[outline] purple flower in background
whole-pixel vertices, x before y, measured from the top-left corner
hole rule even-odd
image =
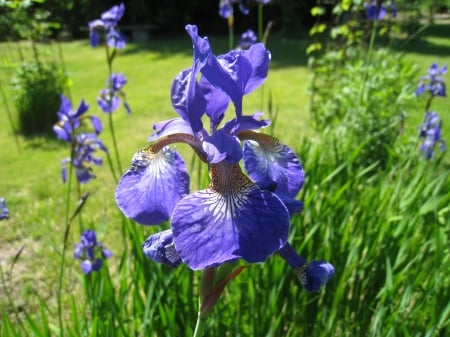
[[[241,35],[241,39],[239,43],[239,48],[244,49],[249,49],[253,44],[257,43],[257,38],[256,34],[252,29],[248,29]]]
[[[74,157],[72,162],[78,182],[81,183],[86,183],[97,176],[93,174],[91,165],[101,166],[102,162],[101,158],[94,157],[94,153],[98,150],[108,152],[102,141],[97,138],[95,134],[86,134],[83,133],[76,135],[75,140],[74,153]],[[62,166],[62,170],[61,173],[63,182],[67,181],[67,165],[71,163],[70,158],[66,158],[61,162]]]
[[[442,151],[445,150],[445,143],[441,137],[441,132],[442,122],[436,112],[426,112],[424,117],[424,121],[420,128],[419,134],[419,138],[423,138],[420,148],[423,153],[427,159],[431,159],[433,155],[435,146],[439,144]]]
[[[124,107],[127,113],[130,114],[131,110],[127,102],[125,93],[121,88],[128,82],[124,74],[118,74],[113,74],[108,78],[107,83],[107,88],[100,91],[97,101],[98,105],[104,113],[111,113],[115,111],[119,106],[122,98]]]
[[[0,220],[8,219],[9,217],[9,211],[6,205],[6,200],[4,198],[0,198]]]
[[[446,97],[446,88],[445,83],[442,77],[447,71],[447,67],[445,64],[441,67],[435,62],[429,67],[428,71],[428,75],[422,77],[418,87],[415,92],[418,96],[426,92],[429,92],[431,96],[437,96]]]
[[[243,0],[220,0],[219,3],[219,14],[222,18],[227,19],[233,16],[234,14],[233,3],[238,3],[239,8],[242,13],[246,15],[249,13],[249,10],[246,5],[245,5]]]
[[[364,8],[366,12],[367,17],[370,21],[381,20],[386,16],[388,11],[386,6],[384,4],[380,4],[381,1],[377,0],[372,0],[370,1],[366,1],[364,4]],[[397,10],[394,1],[390,1],[390,9],[392,16],[392,17],[396,18]]]
[[[218,266],[224,263],[242,259],[250,263],[262,262],[287,244],[290,216],[301,210],[303,204],[295,199],[304,182],[304,171],[294,151],[273,137],[253,131],[270,125],[269,121],[261,119],[261,114],[243,115],[242,106],[243,96],[251,92],[263,83],[267,74],[271,54],[262,43],[253,45],[249,50],[231,51],[225,55],[215,56],[207,38],[198,37],[197,26],[189,25],[185,27],[192,40],[194,57],[192,67],[181,71],[174,79],[171,90],[172,105],[180,117],[154,124],[155,132],[148,138],[152,143],[149,147],[136,153],[133,158],[131,168],[122,176],[116,190],[116,200],[119,207],[126,216],[142,224],[154,226],[170,219],[171,229],[150,236],[144,244],[143,249],[146,256],[158,262],[173,266],[183,263],[195,270]],[[176,142],[188,144],[209,169],[211,182],[208,188],[193,192],[189,192],[189,177],[183,158],[175,151],[168,147]],[[222,124],[229,102],[233,102],[235,110],[232,117]],[[209,119],[209,132],[203,127],[203,119]],[[243,160],[247,175],[242,169]],[[311,275],[321,274],[315,271]]]
[[[77,259],[82,260],[81,267],[83,273],[87,275],[94,271],[99,271],[103,264],[103,260],[110,258],[112,255],[111,251],[104,247],[102,243],[97,242],[96,232],[93,230],[85,230],[81,236],[81,241],[75,245],[75,249],[73,255]]]
[[[89,106],[82,100],[77,110],[73,110],[71,103],[64,95],[61,95],[61,104],[58,112],[57,113],[59,121],[53,126],[53,129],[58,138],[65,141],[70,142],[72,141],[73,133],[75,129],[79,128],[82,123],[82,121],[88,119],[91,123],[94,130],[96,134],[100,133],[102,129],[102,124],[99,118],[95,116],[89,115],[85,115],[85,112],[88,110]]]
[[[107,11],[101,14],[101,18],[92,21],[88,23],[90,34],[90,42],[93,47],[96,47],[100,42],[100,37],[98,33],[99,30],[106,32],[106,43],[109,47],[119,49],[124,49],[126,42],[126,38],[117,28],[118,21],[122,18],[125,10],[125,7],[123,3],[112,7]]]

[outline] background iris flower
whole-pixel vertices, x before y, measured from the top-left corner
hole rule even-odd
[[[126,44],[126,38],[117,28],[118,21],[121,19],[125,11],[125,7],[123,3],[112,7],[108,10],[101,14],[101,18],[92,21],[88,23],[90,34],[90,42],[93,47],[96,47],[100,42],[100,37],[97,31],[106,31],[106,42],[109,47],[119,49],[123,49]]]
[[[7,219],[9,218],[9,210],[6,205],[6,200],[4,198],[0,198],[0,220]]]
[[[198,37],[197,26],[189,25],[185,27],[192,40],[194,57],[192,67],[181,72],[174,79],[171,90],[172,104],[180,117],[154,124],[154,132],[149,139],[152,143],[149,147],[136,153],[133,158],[131,167],[121,178],[116,191],[116,199],[119,207],[125,215],[142,224],[154,225],[171,219],[170,230],[153,235],[143,244],[144,253],[156,261],[175,266],[182,262],[195,271],[242,259],[250,263],[263,262],[271,255],[286,246],[290,223],[290,216],[301,210],[303,204],[295,199],[304,182],[304,171],[294,151],[275,138],[255,131],[270,125],[269,121],[261,119],[261,114],[243,115],[242,106],[243,96],[251,92],[263,83],[266,78],[271,54],[262,43],[253,45],[249,50],[231,51],[225,55],[215,56],[207,38]],[[210,186],[205,189],[189,193],[189,178],[184,161],[179,154],[167,146],[178,142],[185,143],[191,146],[200,159],[208,165],[210,176]],[[234,106],[234,117],[222,124],[230,100]],[[209,132],[204,128],[202,118],[209,117]],[[240,165],[242,159],[248,175],[243,172]]]
[[[90,134],[82,133],[75,136],[74,156],[72,162],[73,166],[75,169],[76,176],[79,183],[86,183],[96,177],[92,170],[91,164],[98,166],[102,165],[102,159],[94,156],[94,154],[97,150],[108,151],[100,139],[97,138],[95,134]],[[67,178],[67,165],[71,162],[70,158],[66,158],[61,162],[62,166],[62,170],[61,173],[63,182],[65,182]]]
[[[416,95],[420,95],[425,92],[429,92],[431,96],[437,96],[446,97],[446,88],[445,83],[442,77],[447,71],[447,66],[445,65],[439,67],[438,63],[433,63],[429,68],[428,75],[422,77],[418,87],[416,90]]]
[[[431,159],[433,155],[435,146],[439,144],[442,151],[445,150],[445,143],[441,137],[441,132],[442,122],[436,112],[426,112],[422,126],[420,127],[419,138],[424,138],[420,148],[423,153],[427,159]]]
[[[130,115],[131,110],[127,102],[125,93],[121,88],[128,82],[124,74],[118,73],[120,74],[113,74],[107,78],[107,87],[99,92],[99,96],[97,98],[97,102],[102,111],[106,113],[111,113],[118,109],[118,108],[122,99],[125,110]]]
[[[106,248],[104,246],[102,243],[97,242],[96,232],[93,230],[86,230],[82,233],[80,242],[75,245],[73,256],[77,259],[82,260],[81,267],[84,274],[89,274],[94,271],[99,271],[103,264],[103,260],[110,258],[112,256],[112,252]]]
[[[58,138],[67,142],[71,142],[72,140],[74,130],[80,127],[83,121],[84,120],[88,119],[91,123],[94,130],[97,135],[101,132],[102,128],[101,120],[97,117],[92,115],[85,115],[85,112],[89,109],[89,105],[86,104],[84,100],[82,100],[77,110],[73,110],[71,102],[63,95],[61,95],[61,104],[59,110],[57,114],[59,120],[53,127],[53,129]]]

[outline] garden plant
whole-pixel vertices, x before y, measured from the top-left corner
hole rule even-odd
[[[15,137],[9,129],[0,132],[0,228],[7,236],[0,243],[0,336],[446,336],[450,331],[450,205],[449,161],[446,148],[448,109],[446,86],[447,61],[432,55],[426,57],[392,47],[392,42],[403,37],[395,28],[400,12],[393,1],[338,1],[333,10],[338,20],[326,22],[326,7],[314,7],[311,13],[317,19],[307,43],[278,38],[270,23],[263,27],[263,14],[273,1],[221,1],[216,15],[227,20],[227,37],[204,36],[202,27],[187,21],[182,36],[171,41],[158,40],[142,46],[131,42],[120,26],[127,8],[122,2],[93,15],[85,40],[63,44],[69,76],[73,76],[72,90],[60,93],[54,113],[53,138],[20,139],[21,150],[10,145]],[[257,25],[242,32],[241,40],[235,44],[234,11],[257,11]]]

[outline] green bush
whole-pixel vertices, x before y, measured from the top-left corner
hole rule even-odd
[[[37,62],[26,62],[19,67],[12,83],[15,95],[15,103],[18,114],[18,128],[19,132],[25,135],[41,134],[51,132],[52,126],[57,120],[56,113],[60,105],[60,96],[63,92],[66,85],[66,76],[63,70],[55,63],[42,64]]]
[[[317,129],[322,132],[326,131],[334,137],[336,146],[344,157],[351,153],[358,157],[355,163],[364,166],[377,162],[384,168],[398,137],[401,133],[404,120],[404,113],[412,103],[417,74],[415,67],[400,56],[386,50],[381,49],[372,53],[369,63],[362,54],[348,55],[344,63],[337,57],[337,53],[327,53],[316,65],[312,89],[311,110]]]

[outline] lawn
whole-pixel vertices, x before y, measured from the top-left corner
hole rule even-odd
[[[403,166],[398,164],[389,171],[372,176],[370,168],[353,171],[348,162],[334,168],[328,166],[327,151],[321,151],[320,134],[313,129],[310,118],[308,89],[310,76],[305,52],[309,39],[286,39],[273,35],[267,42],[273,56],[265,85],[244,99],[244,111],[248,114],[261,110],[267,112],[269,97],[278,116],[273,135],[296,150],[305,167],[307,180],[300,196],[306,206],[304,212],[292,219],[291,240],[300,251],[331,261],[337,270],[335,277],[321,293],[309,296],[298,287],[292,271],[280,259],[252,266],[231,284],[222,304],[218,305],[211,329],[219,336],[443,336],[449,332],[449,206],[448,152],[439,164],[412,160]],[[20,317],[35,317],[38,326],[46,326],[40,311],[42,301],[52,331],[56,334],[57,283],[65,225],[66,185],[60,181],[61,160],[70,154],[66,143],[46,137],[19,137],[20,150],[16,145],[7,117],[5,101],[0,104],[0,194],[7,200],[11,218],[0,222],[0,263],[18,311],[11,309],[4,287],[0,285],[0,311],[5,328],[0,327],[0,336],[14,336],[6,327],[6,317],[18,312]],[[162,39],[156,38],[145,44],[129,44],[114,63],[114,71],[124,73],[129,80],[124,89],[133,114],[128,115],[121,108],[113,116],[122,167],[128,169],[133,153],[146,146],[153,123],[174,117],[176,113],[170,104],[170,89],[173,78],[180,70],[190,67],[192,62],[192,44],[186,35]],[[146,281],[139,276],[119,274],[124,264],[120,253],[115,253],[107,265],[122,295],[130,285],[130,298],[143,300],[138,306],[122,298],[127,316],[119,325],[129,327],[129,335],[142,336],[178,336],[191,334],[195,322],[198,279],[185,267],[172,271],[148,261],[142,268]],[[127,251],[123,229],[124,223],[114,201],[115,182],[104,160],[104,166],[95,168],[96,178],[84,188],[90,195],[81,215],[74,223],[68,242],[67,268],[63,284],[64,319],[73,320],[76,311],[88,321],[91,314],[81,298],[83,291],[83,276],[71,255],[71,249],[78,240],[82,228],[95,227],[101,241],[114,252]],[[102,48],[91,49],[87,40],[60,43],[66,69],[70,78],[70,96],[75,107],[83,97],[90,106],[89,112],[100,117],[106,127],[108,119],[95,104],[98,91],[104,87],[108,70]],[[420,74],[425,74],[431,62],[449,63],[450,45],[449,25],[441,25],[426,28],[423,40],[412,42],[395,51],[405,53],[405,58],[416,63]],[[417,111],[407,111],[409,135],[414,135],[422,119],[423,102],[417,102]],[[433,105],[444,121],[443,138],[448,140],[450,109],[446,98]],[[3,43],[0,47],[0,58],[17,61],[16,45]],[[209,37],[216,54],[225,53],[227,40],[223,37]],[[136,226],[135,236],[142,241],[157,228]],[[11,72],[3,65],[1,85],[5,88]],[[87,335],[83,324],[79,322],[79,331],[74,327],[69,336]],[[112,149],[111,135],[107,129],[101,134],[105,144]],[[135,284],[145,284],[148,288],[131,290]],[[180,153],[188,154],[189,148],[179,145]],[[41,45],[42,50],[50,48],[56,53],[57,47]],[[13,100],[8,96],[7,105],[13,110]],[[71,212],[77,203],[72,196]]]

